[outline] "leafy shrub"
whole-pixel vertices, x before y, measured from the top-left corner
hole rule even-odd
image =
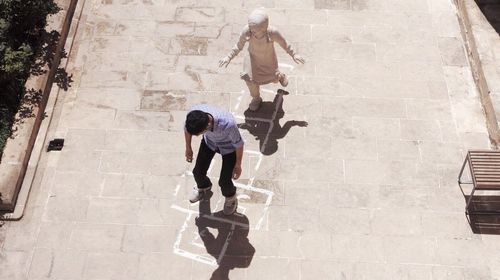
[[[48,15],[56,14],[60,9],[53,0],[0,0],[0,157],[7,138],[11,135],[11,129],[16,113],[27,102],[30,107],[33,100],[40,100],[32,96],[33,92],[40,93],[37,91],[27,90],[23,87],[30,74],[39,75],[44,73],[44,66],[51,63],[59,36],[57,32],[46,32],[47,19]]]

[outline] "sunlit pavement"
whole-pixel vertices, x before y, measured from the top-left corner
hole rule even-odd
[[[80,0],[78,14],[82,12],[67,68],[75,80],[69,91],[60,95],[47,138],[61,137],[66,139],[64,150],[43,155],[24,218],[19,222],[7,222],[0,230],[0,279],[228,279],[352,279],[433,279],[464,280],[500,278],[500,237],[473,234],[464,214],[465,203],[457,184],[458,173],[467,149],[489,148],[486,126],[463,47],[454,5],[448,0],[265,0],[261,1],[131,0]],[[186,199],[194,184],[191,165],[184,160],[183,122],[190,105],[207,102],[233,112],[246,142],[242,178],[237,181],[239,201],[238,215],[228,217],[220,214],[223,201],[220,190],[214,186],[212,199],[191,205]],[[271,22],[306,60],[306,65],[297,65],[276,45],[281,69],[289,75],[288,95],[276,95],[278,84],[262,86],[264,104],[257,113],[246,112],[250,98],[245,84],[239,77],[246,49],[226,68],[218,68],[218,61],[233,47],[250,11],[259,6],[265,7]],[[216,157],[209,175],[216,186],[221,160]],[[195,152],[200,142],[195,138]]]

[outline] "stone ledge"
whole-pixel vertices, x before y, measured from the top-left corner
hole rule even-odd
[[[490,141],[493,148],[498,148],[500,144],[500,131],[498,121],[500,117],[500,92],[495,91],[498,84],[500,84],[500,73],[491,70],[500,69],[500,38],[495,30],[484,16],[474,0],[455,0],[458,10],[458,14],[462,35],[464,39],[474,80],[478,89],[481,101],[486,118]]]
[[[36,162],[34,167],[29,167],[30,159],[44,115],[45,110],[52,86],[55,74],[61,59],[60,55],[63,48],[70,29],[72,19],[78,0],[58,0],[57,3],[62,9],[59,13],[49,18],[48,29],[59,31],[61,35],[53,62],[54,66],[43,75],[30,77],[26,84],[26,88],[41,89],[43,94],[39,107],[33,110],[35,117],[24,119],[24,122],[18,125],[14,138],[8,139],[2,156],[2,160],[0,166],[0,211],[10,212],[14,211],[23,182],[28,168],[36,168]],[[29,190],[26,190],[26,197]],[[30,180],[33,178],[25,178]]]

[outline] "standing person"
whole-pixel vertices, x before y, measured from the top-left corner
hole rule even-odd
[[[236,195],[236,188],[232,180],[240,178],[244,143],[232,114],[209,105],[202,104],[194,106],[187,115],[185,125],[185,138],[186,148],[185,155],[187,162],[192,162],[193,157],[193,153],[191,145],[192,135],[197,136],[202,135],[202,138],[193,172],[197,187],[190,196],[189,201],[194,203],[202,199],[211,188],[212,184],[210,180],[207,176],[207,171],[216,152],[222,154],[222,167],[218,183],[225,198],[223,213],[226,215],[231,215],[236,211],[238,203]]]
[[[256,9],[250,15],[248,19],[248,24],[244,26],[237,43],[226,57],[222,58],[219,62],[219,67],[227,66],[230,62],[243,48],[246,42],[249,42],[248,50],[249,56],[245,57],[243,71],[240,76],[246,83],[249,89],[252,100],[249,106],[250,110],[254,111],[258,110],[262,101],[260,94],[260,85],[279,82],[284,87],[288,85],[288,80],[285,74],[279,71],[277,58],[273,43],[276,42],[289,54],[296,63],[305,63],[305,60],[295,52],[276,28],[269,25],[269,18],[263,9]]]

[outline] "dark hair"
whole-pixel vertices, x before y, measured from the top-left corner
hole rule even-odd
[[[204,112],[199,110],[194,110],[190,112],[189,112],[186,118],[185,127],[187,132],[193,135],[195,135],[199,134],[204,131],[207,127],[209,123],[209,119],[207,113]]]

